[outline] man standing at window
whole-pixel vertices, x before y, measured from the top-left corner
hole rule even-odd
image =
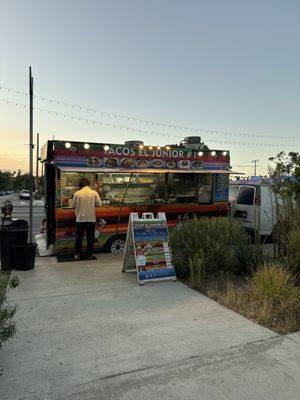
[[[87,243],[87,258],[91,260],[95,257],[93,257],[93,250],[95,230],[95,225],[96,219],[95,212],[95,208],[101,206],[101,201],[98,193],[90,188],[90,183],[88,179],[84,177],[81,180],[79,185],[81,189],[77,191],[74,195],[72,202],[72,207],[75,208],[76,220],[76,238],[74,260],[78,261],[81,257],[82,241],[85,233],[86,233]]]

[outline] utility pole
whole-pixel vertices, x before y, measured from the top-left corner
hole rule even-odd
[[[257,162],[259,161],[257,158],[256,160],[252,160],[251,163],[254,163],[254,176],[256,176],[257,166]]]
[[[34,146],[33,141],[33,79],[32,74],[31,67],[29,67],[29,188],[30,192],[29,209],[29,242],[32,243],[33,239],[33,184],[34,180],[33,175],[33,150]]]
[[[36,152],[36,183],[35,188],[37,193],[39,193],[39,159],[40,161],[39,154],[39,133],[37,133]]]

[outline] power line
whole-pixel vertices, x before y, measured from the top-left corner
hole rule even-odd
[[[256,176],[257,166],[257,162],[260,160],[256,159],[254,160],[253,160],[250,162],[254,164],[254,176]]]
[[[82,117],[78,117],[75,115],[61,112],[53,110],[46,109],[39,107],[35,107],[33,109],[50,115],[59,116],[73,120],[79,121],[101,126],[120,130],[134,133],[149,134],[153,136],[169,138],[182,139],[181,136],[169,134],[161,132],[146,130],[145,129],[129,127],[118,124],[108,123],[108,122]],[[278,147],[285,148],[287,144],[266,143],[262,143],[226,141],[210,139],[207,139],[207,142],[220,143],[228,145],[249,146],[255,146]],[[26,104],[17,102],[4,98],[0,98],[0,102],[1,101],[8,104],[12,104],[26,109],[29,106]],[[298,144],[293,144],[293,147],[300,147]]]
[[[147,125],[190,132],[201,134],[226,135],[229,136],[263,138],[300,140],[300,136],[284,136],[270,135],[260,134],[240,133],[227,131],[223,131],[208,129],[183,126],[178,125],[170,123],[166,123],[138,118],[122,114],[110,112],[105,111],[90,107],[75,104],[44,96],[34,95],[34,98],[54,104],[61,105],[65,107],[72,108],[73,110],[78,109],[81,111],[104,115],[110,118],[119,119],[136,122]],[[10,93],[15,93],[18,95],[28,96],[26,92],[2,86],[0,86],[0,90],[4,90]]]

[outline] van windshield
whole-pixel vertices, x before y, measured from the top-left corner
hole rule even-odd
[[[255,188],[253,187],[241,186],[239,190],[239,191],[236,203],[239,204],[249,205],[253,205],[254,204],[254,200]]]

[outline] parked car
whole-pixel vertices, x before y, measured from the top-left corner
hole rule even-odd
[[[30,191],[28,190],[22,190],[19,194],[19,199],[29,200],[30,198]]]
[[[273,191],[272,193],[270,182],[266,179],[252,179],[254,180],[237,181],[229,185],[231,186],[231,199],[230,216],[233,218],[238,218],[246,231],[255,232],[262,236],[271,236],[273,231],[274,224],[276,223],[275,206],[275,197]]]

